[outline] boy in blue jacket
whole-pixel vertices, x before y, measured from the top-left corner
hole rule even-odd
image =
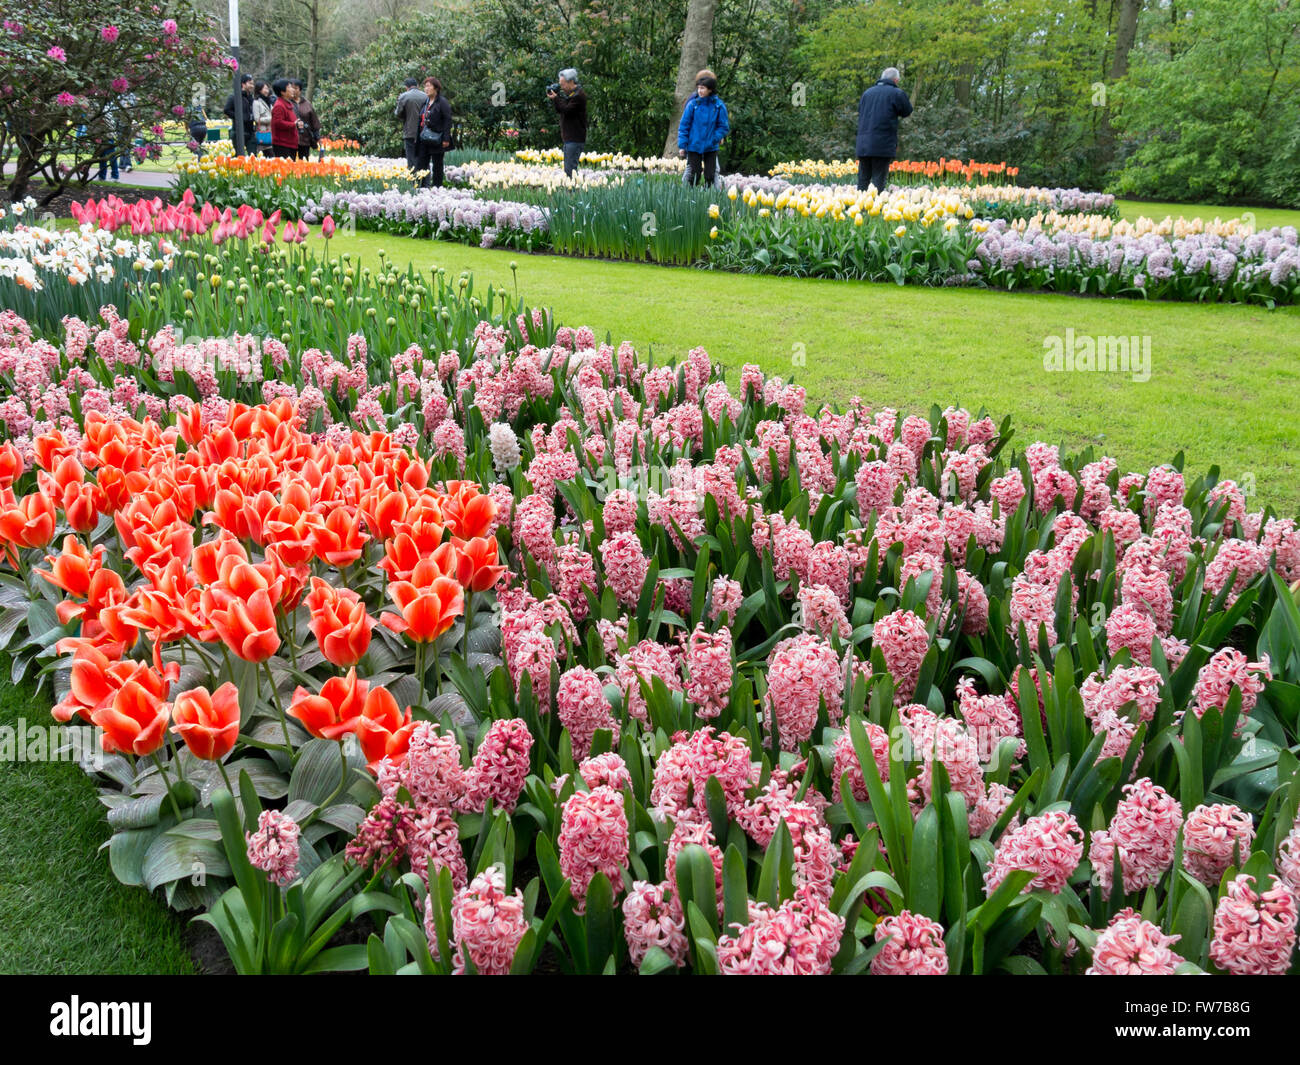
[[[717,169],[717,154],[720,143],[730,132],[726,106],[716,95],[717,79],[710,71],[701,71],[696,81],[696,95],[687,102],[681,120],[678,133],[679,155],[687,159],[687,179],[690,184],[697,184],[702,170],[706,185],[713,186]]]

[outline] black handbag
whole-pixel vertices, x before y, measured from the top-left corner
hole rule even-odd
[[[430,129],[425,122],[431,108],[426,108],[421,117],[421,127],[418,139],[424,149],[440,155],[447,150],[443,146],[443,140],[450,140],[450,131],[442,131]]]

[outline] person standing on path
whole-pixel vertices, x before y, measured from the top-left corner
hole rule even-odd
[[[304,95],[304,83],[300,80],[293,80],[294,92],[293,98],[294,106],[300,120],[298,158],[308,160],[312,151],[319,142],[321,123],[311,103]]]
[[[404,84],[405,89],[397,99],[394,115],[403,121],[403,140],[405,157],[408,167],[414,174],[420,167],[420,150],[419,139],[421,117],[427,102],[427,95],[420,90],[416,78],[407,77]]]
[[[566,177],[571,177],[577,168],[580,157],[584,149],[587,135],[587,96],[578,82],[578,72],[573,68],[566,68],[558,73],[558,86],[548,89],[547,94],[560,118],[560,128],[564,157],[564,168]]]
[[[298,153],[300,121],[292,103],[292,86],[288,80],[281,78],[274,81],[273,90],[277,98],[272,107],[272,155],[277,158],[296,158]]]
[[[873,184],[879,194],[887,184],[890,165],[897,152],[899,119],[909,116],[914,108],[907,94],[899,88],[900,74],[897,68],[889,67],[884,70],[876,84],[864,92],[860,99],[856,143],[856,151],[859,167],[857,187],[862,192]]]
[[[697,75],[695,96],[690,99],[684,109],[678,132],[679,154],[687,160],[687,183],[697,184],[702,170],[706,186],[713,186],[716,176],[718,151],[721,141],[731,132],[726,105],[716,96],[717,80],[711,71],[703,70]]]
[[[450,104],[442,93],[441,81],[433,76],[427,76],[423,84],[423,94],[427,102],[420,118],[420,130],[418,170],[424,172],[420,187],[442,187],[444,183],[444,152],[450,148],[452,120]],[[427,130],[430,136],[424,135]]]

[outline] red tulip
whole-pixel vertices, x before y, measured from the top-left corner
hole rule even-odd
[[[458,580],[467,591],[486,592],[495,586],[508,567],[498,564],[498,542],[495,537],[476,537],[468,541],[457,542],[458,563],[456,574]]]
[[[310,626],[327,661],[341,668],[353,667],[365,654],[371,642],[371,631],[377,622],[367,614],[365,604],[355,592],[334,587],[319,577],[312,577],[312,590],[306,600],[310,616]]]
[[[409,706],[404,714],[400,712],[396,700],[385,687],[373,687],[367,694],[360,717],[356,721],[356,735],[371,770],[375,771],[380,761],[386,757],[399,764],[405,759],[411,734],[417,724],[412,719]]]
[[[282,588],[282,580],[270,578],[264,568],[230,558],[223,565],[220,580],[204,589],[200,600],[203,617],[232,652],[245,661],[259,663],[271,657],[278,649],[281,643],[276,627],[275,610]]]
[[[418,643],[433,641],[447,631],[464,611],[464,596],[462,587],[456,580],[443,576],[432,559],[425,559],[416,564],[410,580],[391,583],[387,591],[401,613],[385,612],[380,619],[392,631],[405,634],[411,640]]]
[[[173,732],[179,734],[193,755],[201,760],[220,761],[233,749],[239,732],[240,712],[237,687],[232,682],[227,682],[211,693],[201,686],[178,694],[172,705]]]
[[[327,240],[334,236],[336,229],[335,223],[331,215],[327,215],[322,222],[321,227],[321,233],[323,238]]]
[[[341,740],[347,733],[355,731],[357,720],[361,713],[369,686],[367,681],[357,678],[353,667],[345,677],[333,677],[324,682],[318,695],[313,695],[301,687],[296,688],[288,714],[301,722],[312,735],[322,739]]]

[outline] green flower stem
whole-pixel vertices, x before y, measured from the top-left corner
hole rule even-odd
[[[274,680],[269,667],[269,660],[264,660],[263,666],[270,688],[272,701],[278,712],[282,727],[286,750],[290,754],[291,762],[297,759],[294,751],[287,724],[287,718],[278,694]]]
[[[151,756],[160,773],[165,786],[168,800],[178,824],[182,821],[179,807],[172,792],[171,786],[162,762],[156,751]]]

